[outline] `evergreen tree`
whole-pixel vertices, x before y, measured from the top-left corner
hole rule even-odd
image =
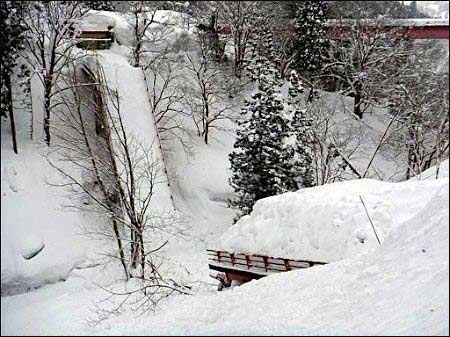
[[[265,29],[259,36],[259,38],[252,40],[250,44],[251,52],[249,55],[248,59],[244,60],[245,68],[247,74],[252,81],[258,81],[258,88],[263,91],[267,90],[275,85],[280,86],[282,85],[283,81],[278,69],[279,59],[273,39],[272,33],[270,29]]]
[[[289,144],[288,139],[292,133],[288,106],[278,89],[277,80],[274,76],[273,69],[259,67],[258,80],[258,91],[246,103],[241,113],[246,117],[243,121],[239,122],[240,128],[237,132],[237,137],[234,146],[235,150],[230,154],[232,175],[230,183],[236,193],[235,197],[229,201],[230,206],[238,208],[240,212],[235,220],[237,220],[242,216],[250,213],[256,201],[263,198],[297,189],[296,178],[294,173],[293,160],[295,149]]]
[[[1,113],[2,117],[7,117],[9,115],[11,126],[13,145],[14,151],[18,153],[17,147],[16,132],[14,116],[12,89],[13,83],[13,72],[18,64],[19,56],[19,51],[23,48],[24,30],[25,30],[21,22],[21,4],[17,1],[5,1],[0,3],[1,24],[0,28],[3,35],[1,53]],[[22,70],[20,74],[25,74]]]
[[[311,119],[307,116],[307,110],[303,108],[304,109],[297,109],[294,114],[292,122],[292,127],[296,142],[295,143],[294,171],[297,179],[296,178],[297,189],[304,187],[310,187],[315,186],[313,166],[312,149],[314,138],[313,136],[312,123]]]
[[[321,69],[323,58],[327,43],[324,37],[323,28],[326,18],[326,4],[322,1],[301,1],[296,4],[296,9],[294,21],[295,36],[295,40],[293,44],[293,52],[296,53],[296,68],[300,70],[305,70],[311,72],[316,72]]]
[[[291,127],[294,138],[293,149],[293,180],[294,185],[288,187],[288,189],[299,189],[305,187],[315,186],[314,177],[312,152],[314,144],[313,124],[312,120],[308,115],[304,97],[298,95],[304,93],[304,87],[301,80],[295,71],[291,71],[288,84],[289,102],[293,111],[290,115],[292,115]]]
[[[92,1],[84,1],[87,7],[94,10],[103,11],[115,11],[116,7],[115,1],[98,0],[94,0]]]
[[[229,156],[231,164],[232,175],[230,183],[236,193],[235,197],[229,201],[230,206],[238,208],[240,212],[235,220],[237,220],[242,216],[250,213],[256,201],[266,197],[286,192],[294,185],[292,160],[293,150],[286,142],[291,133],[291,128],[283,98],[273,85],[265,90],[260,90],[251,97],[242,110],[242,115],[250,115],[240,123],[241,128],[237,132],[237,138],[234,146],[235,150]]]

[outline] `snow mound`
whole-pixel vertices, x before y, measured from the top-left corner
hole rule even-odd
[[[421,205],[416,214],[408,220],[397,225],[379,248],[371,254],[322,266],[272,275],[215,295],[209,294],[176,302],[176,310],[168,310],[141,326],[136,325],[132,331],[123,324],[114,324],[114,333],[141,334],[151,331],[155,333],[215,335],[327,335],[331,334],[348,335],[448,335],[449,329],[449,225],[449,200],[448,179],[443,179],[441,184],[432,184],[432,197]],[[411,193],[404,199],[415,198]],[[424,186],[416,182],[417,186]]]
[[[320,186],[262,199],[256,203],[251,214],[242,218],[218,239],[217,246],[213,247],[231,251],[301,259],[307,259],[326,262],[330,262],[352,257],[357,254],[371,251],[379,245],[366,212],[365,205],[372,221],[379,239],[383,242],[389,233],[401,222],[412,218],[435,196],[437,186],[448,184],[448,179],[441,179],[432,181],[392,183],[363,179]]]
[[[96,248],[81,234],[80,228],[87,226],[90,222],[84,216],[65,210],[61,205],[67,204],[66,193],[50,185],[46,182],[55,181],[56,174],[48,164],[43,154],[46,149],[32,143],[28,143],[19,135],[21,142],[20,155],[15,155],[10,148],[6,133],[2,133],[1,191],[2,195],[1,210],[1,281],[2,295],[8,295],[23,292],[50,283],[65,279],[72,269],[95,255]]]

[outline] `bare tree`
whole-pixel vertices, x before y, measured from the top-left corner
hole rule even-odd
[[[448,89],[448,65],[439,69],[439,65],[444,59],[442,55],[443,50],[434,40],[414,45],[405,68],[406,76],[399,78],[392,94],[393,98],[392,110],[399,115],[400,122],[398,127],[400,151],[407,153],[407,163],[406,178],[419,174],[428,168],[435,162],[439,162],[443,156],[448,156],[449,142],[448,132],[449,126],[448,108],[449,104]]]
[[[272,2],[256,1],[218,1],[217,3],[219,10],[219,22],[223,24],[230,32],[233,40],[234,52],[234,71],[236,76],[240,78],[245,65],[245,61],[248,56],[250,44],[254,38],[258,38],[258,33],[263,29],[270,27],[272,23],[272,17],[274,13]]]
[[[364,111],[372,107],[388,107],[390,92],[395,80],[404,75],[402,66],[408,54],[408,42],[404,36],[404,31],[397,28],[389,28],[388,22],[383,19],[366,20],[362,19],[356,19],[351,22],[339,21],[346,25],[346,29],[340,31],[339,22],[334,23],[339,26],[335,28],[338,39],[331,42],[328,55],[326,57],[325,64],[322,70],[325,75],[320,75],[321,78],[331,78],[340,93],[354,97],[354,114],[362,119]]]
[[[51,165],[65,178],[62,186],[68,187],[77,195],[87,200],[86,204],[107,214],[111,222],[112,232],[95,231],[89,234],[116,239],[118,250],[114,255],[121,261],[127,280],[130,276],[146,279],[146,270],[152,275],[156,272],[151,265],[151,255],[159,245],[151,240],[150,231],[178,232],[177,224],[178,218],[172,211],[156,211],[153,197],[158,185],[166,183],[160,162],[151,157],[152,145],[145,144],[127,131],[122,119],[120,98],[117,93],[106,86],[102,72],[96,73],[85,71],[84,75],[74,69],[65,80],[64,94],[60,96],[57,115],[58,122],[55,126],[55,133],[59,141],[55,146],[58,161],[50,160]],[[77,170],[81,170],[83,174],[79,175]],[[74,206],[80,208],[79,202]]]
[[[220,122],[227,119],[230,119],[236,103],[233,99],[237,94],[237,85],[231,78],[227,78],[225,69],[219,64],[209,58],[205,45],[201,40],[199,44],[195,44],[194,50],[184,52],[186,63],[185,67],[188,71],[188,75],[182,89],[185,93],[184,101],[186,106],[190,110],[192,118],[197,129],[198,136],[201,136],[207,145],[210,139],[210,134],[212,129],[223,129]]]
[[[86,10],[82,3],[78,1],[67,1],[63,2],[55,1],[37,1],[35,2],[25,2],[24,15],[23,21],[26,28],[26,32],[25,43],[26,49],[23,56],[31,69],[35,69],[38,76],[43,86],[44,96],[43,102],[44,106],[44,130],[46,144],[50,145],[51,136],[50,131],[51,112],[53,108],[54,97],[59,93],[55,90],[55,83],[57,83],[65,67],[72,61],[74,57],[71,53],[76,41],[74,34],[74,23],[84,15]]]
[[[167,36],[170,32],[170,27],[167,18],[158,17],[157,12],[163,4],[163,1],[131,1],[128,14],[126,17],[128,23],[132,28],[133,32],[132,53],[132,64],[136,67],[142,67],[149,64],[149,62],[144,63],[144,59],[149,57],[153,59],[152,53],[159,52],[158,47],[166,40]]]
[[[143,69],[149,100],[151,111],[154,116],[157,127],[162,141],[172,137],[179,139],[183,144],[182,135],[186,135],[187,131],[183,123],[183,117],[185,114],[183,110],[182,102],[185,95],[181,89],[179,84],[183,82],[183,65],[178,60],[177,53],[172,46],[159,50],[159,53],[153,53],[152,58],[148,57],[145,60],[145,65]]]
[[[120,197],[118,192],[119,186],[115,178],[113,158],[110,149],[109,131],[106,124],[105,105],[99,89],[101,84],[93,75],[85,71],[78,71],[72,65],[69,77],[64,75],[59,84],[65,88],[58,97],[58,104],[55,110],[54,135],[57,140],[54,146],[58,155],[58,162],[50,161],[51,165],[65,178],[62,186],[70,187],[72,193],[76,191],[75,195],[82,199],[81,205],[84,209],[92,210],[92,203],[94,208],[106,213],[109,217],[118,248],[118,256],[124,269],[125,277],[129,277],[128,265],[125,255],[122,230],[123,224]],[[83,172],[81,178],[70,169],[71,165]],[[110,231],[102,228],[100,233],[102,237],[110,237]],[[79,203],[75,203],[73,207],[80,208]]]

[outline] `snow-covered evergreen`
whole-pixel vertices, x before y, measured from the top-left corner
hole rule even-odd
[[[313,160],[312,151],[314,144],[313,122],[307,111],[305,104],[299,106],[298,100],[296,101],[298,94],[304,92],[302,82],[295,71],[292,71],[289,80],[289,90],[290,102],[293,104],[294,108],[291,125],[293,135],[295,135],[294,156],[294,172],[297,179],[295,188],[299,189],[305,187],[310,187],[315,185],[314,178]]]
[[[323,28],[326,18],[325,14],[326,6],[325,1],[302,1],[297,3],[296,14],[294,19],[295,41],[293,48],[296,54],[296,69],[316,72],[321,68],[326,46],[326,41],[323,32]]]
[[[24,33],[25,29],[21,21],[21,11],[22,5],[16,1],[3,1],[0,6],[1,26],[0,26],[3,36],[2,40],[1,55],[1,116],[5,117],[9,116],[14,150],[17,154],[18,150],[16,136],[16,130],[14,117],[13,98],[14,74],[16,73],[20,78],[29,74],[23,67],[18,72],[14,72],[19,63],[19,53],[23,48]]]
[[[292,175],[292,165],[290,159],[291,152],[285,143],[286,139],[290,132],[290,125],[289,120],[285,114],[284,101],[280,94],[274,88],[266,91],[260,91],[252,95],[242,110],[242,115],[249,115],[248,119],[240,123],[241,128],[237,132],[237,137],[234,146],[235,150],[230,156],[232,175],[230,182],[236,193],[236,197],[230,200],[230,205],[240,210],[239,217],[250,213],[255,202],[260,199],[270,196],[279,194],[287,191],[287,186],[293,186],[290,182]]]
[[[95,0],[91,1],[85,1],[86,6],[92,9],[100,11],[113,11],[116,9],[116,5],[114,1],[102,0]]]

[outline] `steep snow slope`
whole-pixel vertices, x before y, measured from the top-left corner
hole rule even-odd
[[[45,287],[28,294],[2,298],[2,333],[25,334],[73,333],[78,334],[136,335],[251,334],[287,334],[291,335],[332,334],[368,334],[373,335],[392,334],[445,335],[449,333],[449,225],[449,179],[445,178],[439,182],[410,182],[414,186],[420,186],[428,190],[433,196],[416,196],[411,193],[403,194],[404,199],[422,197],[423,201],[415,215],[405,221],[398,217],[392,231],[374,251],[326,265],[274,275],[221,292],[201,292],[193,296],[175,296],[162,303],[162,308],[153,315],[136,317],[134,312],[112,317],[91,328],[83,326],[83,319],[92,318],[92,313],[88,311],[89,299],[99,296],[99,290],[88,283],[84,284],[80,276],[90,277],[88,270],[62,284]]]
[[[157,180],[161,182],[155,186],[150,208],[154,210],[170,210],[174,208],[171,199],[170,189],[167,184],[167,178],[164,174],[163,167],[163,160],[156,133],[155,122],[149,106],[148,97],[145,85],[143,74],[141,69],[130,66],[126,58],[109,51],[99,51],[99,62],[103,68],[108,86],[113,90],[117,90],[119,97],[120,111],[122,118],[123,125],[131,144],[135,146],[139,143],[142,147],[135,148],[136,156],[140,156],[142,151],[149,151],[148,155],[157,163],[160,171]],[[110,110],[114,115],[115,109],[111,108]]]

